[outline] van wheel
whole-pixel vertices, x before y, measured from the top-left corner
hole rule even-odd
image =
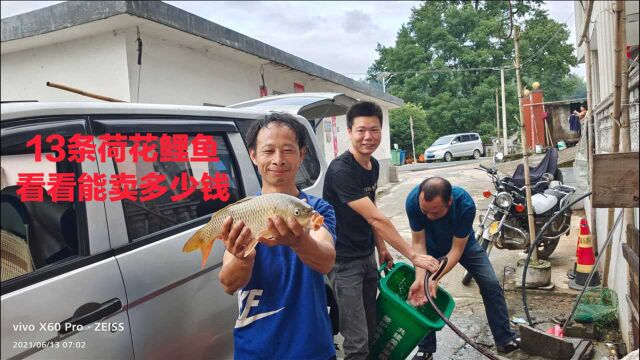
[[[452,161],[452,154],[448,152],[447,151],[444,155],[444,159],[447,163],[448,162]]]
[[[479,159],[481,155],[479,150],[475,149],[477,150],[474,150],[473,154],[473,158],[477,160],[478,159]]]

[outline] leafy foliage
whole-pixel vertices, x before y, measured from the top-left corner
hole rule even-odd
[[[418,105],[410,103],[406,103],[403,107],[391,110],[389,114],[390,120],[391,144],[398,144],[399,148],[406,150],[410,153],[412,148],[410,129],[410,118],[413,118],[414,128],[414,136],[416,156],[419,156],[436,138],[432,131],[429,129],[426,112]]]
[[[478,131],[484,139],[495,134],[495,89],[500,87],[500,72],[495,70],[505,66],[508,127],[511,133],[517,130],[519,122],[513,117],[518,115],[515,74],[513,69],[514,47],[512,38],[505,39],[509,28],[507,1],[429,1],[414,9],[408,23],[402,26],[398,33],[394,47],[386,47],[378,44],[379,59],[369,68],[368,75],[372,80],[382,73],[387,72],[395,74],[389,80],[387,91],[411,104],[398,111],[396,117],[397,122],[407,113],[423,109],[428,122],[425,139],[434,139],[442,135],[458,132]],[[570,34],[567,26],[550,19],[538,0],[526,1],[521,0],[514,3],[514,24],[523,27],[520,47],[521,51],[523,84],[530,84],[537,80],[545,92],[545,100],[550,101],[562,99],[577,93],[581,87],[580,79],[569,75],[569,71],[577,62],[569,38]],[[392,133],[392,137],[400,145],[403,139],[411,139],[408,132]],[[400,132],[409,127],[398,123],[395,129]]]

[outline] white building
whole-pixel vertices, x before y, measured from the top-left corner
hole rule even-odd
[[[595,153],[599,154],[612,152],[611,132],[614,94],[615,44],[615,1],[594,1],[588,32],[591,50],[591,73],[593,92],[592,97],[593,105],[591,110],[594,116],[595,136]],[[629,350],[633,349],[633,338],[631,326],[633,315],[637,324],[637,304],[633,305],[628,301],[630,292],[629,265],[623,255],[622,244],[626,242],[626,223],[613,233],[611,260],[608,277],[608,286],[618,294],[619,321],[622,337]],[[629,60],[623,66],[630,67],[629,82],[629,99],[622,99],[623,106],[629,103],[631,151],[638,152],[638,137],[639,95],[638,83],[639,79],[639,69],[636,58],[635,63]],[[626,35],[625,44],[631,46],[632,58],[638,55],[638,1],[625,1],[626,27]],[[595,219],[588,217],[592,229],[595,224],[599,252],[605,251],[603,247],[607,235],[608,209],[597,209]],[[588,1],[574,1],[575,27],[577,36],[576,46],[580,41],[583,30]],[[576,49],[579,61],[585,61],[585,44]],[[585,201],[585,212],[589,215],[592,209],[588,197]],[[634,209],[635,228],[638,229],[638,208]],[[616,209],[615,218],[623,210]],[[586,186],[587,179],[581,179]]]
[[[157,1],[70,1],[1,20],[1,101],[22,100],[55,101],[97,101],[80,95],[46,86],[47,82],[59,83],[86,91],[130,102],[225,106],[260,97],[262,85],[266,86],[268,95],[297,92],[332,92],[343,93],[355,99],[373,101],[381,105],[384,115],[383,138],[381,146],[374,155],[381,163],[380,185],[387,182],[390,159],[390,141],[388,110],[403,105],[402,100],[322,67],[165,3]],[[330,118],[317,128],[317,138],[328,162],[348,148],[345,116],[339,116],[333,124]],[[142,43],[141,61],[138,65],[138,36]],[[340,50],[336,48],[336,56],[340,56]]]

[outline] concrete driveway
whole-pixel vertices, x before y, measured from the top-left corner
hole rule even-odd
[[[441,163],[427,164],[428,169],[403,171],[399,174],[400,182],[383,188],[377,199],[377,205],[391,220],[409,244],[411,243],[411,234],[403,203],[409,192],[427,176],[441,176],[450,180],[452,184],[465,188],[475,200],[479,214],[483,213],[489,203],[482,195],[482,191],[494,189],[485,172],[476,169],[478,161],[472,160],[462,164],[433,168],[429,166]],[[551,292],[531,291],[531,310],[542,328],[550,327],[552,317],[559,317],[570,310],[571,301],[577,292],[568,289],[566,272],[573,267],[577,231],[573,229],[568,239],[563,238],[554,254],[550,258],[552,265],[552,280],[556,286],[556,290]],[[483,303],[477,287],[474,282],[468,286],[463,286],[460,281],[464,270],[461,266],[456,266],[439,284],[448,290],[455,299],[456,307],[451,317],[452,322],[475,341],[490,348],[494,351],[493,340],[487,324]],[[515,268],[517,260],[526,256],[522,251],[494,249],[489,257],[500,282],[506,277],[505,292],[509,308],[510,316],[524,317],[519,288],[514,290],[513,281],[514,274],[508,268]],[[480,354],[461,340],[456,334],[446,327],[438,333],[438,349],[435,359],[460,359],[481,358]],[[519,351],[508,356],[513,359],[537,359]],[[409,262],[400,254],[391,247],[392,254],[397,261]],[[576,230],[580,219],[575,216],[572,223]],[[401,168],[407,169],[407,164]]]
[[[468,164],[476,164],[481,162],[485,162],[491,159],[484,157],[479,158],[481,159],[459,160],[448,162],[440,161],[436,162],[420,163],[409,164],[403,165],[398,167],[398,172],[413,171],[418,171],[435,169],[452,167],[457,166]]]

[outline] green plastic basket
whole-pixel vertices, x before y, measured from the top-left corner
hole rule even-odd
[[[432,331],[437,331],[443,328],[444,322],[437,314],[429,303],[423,306],[416,308],[410,305],[407,301],[410,286],[415,281],[415,270],[409,265],[402,262],[397,262],[392,269],[382,276],[386,264],[382,265],[379,270],[381,277],[379,284],[380,293],[377,299],[377,314],[378,324],[373,339],[373,343],[370,353],[372,359],[405,359],[419,343],[421,339]],[[451,295],[442,288],[438,288],[435,303],[448,319],[454,309],[455,303]]]

